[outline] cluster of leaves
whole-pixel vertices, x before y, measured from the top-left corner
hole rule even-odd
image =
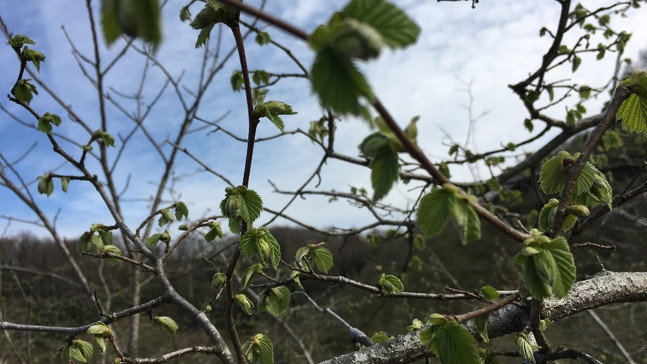
[[[23,35],[15,35],[9,40],[9,44],[19,56],[23,67],[26,62],[31,62],[38,71],[40,71],[40,62],[45,61],[45,55],[39,51],[30,48],[25,44],[35,45],[36,43],[28,37]],[[19,79],[14,85],[11,91],[11,93],[17,100],[26,104],[29,104],[33,98],[33,95],[37,95],[38,93],[36,86],[30,83],[31,79]]]
[[[56,353],[56,357],[60,358],[61,361],[66,362],[70,362],[75,361],[84,363],[91,359],[94,352],[94,348],[92,344],[86,341],[79,339],[75,339],[70,342],[60,347]]]
[[[184,218],[188,218],[189,211],[185,203],[180,200],[171,207],[175,210],[173,214],[168,208],[161,209],[158,213],[160,216],[158,220],[158,224],[160,227],[171,224],[173,222],[177,219],[178,221]],[[170,242],[171,238],[170,234],[167,229],[163,231],[152,235],[147,239],[146,243],[149,247],[153,247],[160,241],[166,244]]]
[[[475,211],[468,203],[468,201],[475,201],[476,197],[462,193],[457,187],[451,184],[445,184],[440,188],[435,188],[421,199],[417,215],[417,221],[426,236],[434,236],[439,234],[444,228],[449,218],[455,224],[460,236],[462,243],[466,244],[471,241],[480,239],[481,234],[481,230],[479,218]]]
[[[586,162],[576,182],[571,201],[574,204],[592,207],[600,203],[605,203],[611,208],[612,196],[612,189],[604,174],[597,169],[592,163]],[[577,153],[573,155],[566,151],[560,151],[557,155],[547,160],[542,166],[540,172],[540,187],[544,193],[548,194],[561,193],[572,166],[573,166],[581,154]]]
[[[88,253],[102,253],[116,255],[121,255],[122,253],[120,248],[114,244],[114,239],[112,231],[109,228],[102,224],[97,223],[90,226],[90,230],[83,233],[77,241],[76,249],[79,254]],[[115,258],[107,258],[108,263],[115,263],[119,261]]]
[[[342,114],[368,115],[368,110],[361,104],[360,99],[373,100],[373,94],[365,77],[361,74],[353,63],[354,59],[367,60],[376,58],[384,47],[395,49],[403,48],[414,43],[420,32],[420,28],[401,10],[390,2],[381,0],[351,0],[346,7],[332,16],[328,23],[320,26],[310,35],[308,42],[317,53],[311,69],[311,79],[313,89],[320,99],[323,105],[331,108],[335,111]]]
[[[274,356],[273,345],[269,337],[263,334],[256,334],[250,338],[250,340],[246,342],[242,345],[242,349],[245,354],[246,358],[251,362],[256,362],[262,364],[270,364],[274,363]]]

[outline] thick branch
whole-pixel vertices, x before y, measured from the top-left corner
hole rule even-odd
[[[541,317],[556,321],[579,312],[597,307],[614,303],[647,301],[647,272],[606,272],[574,284],[568,296],[563,299],[545,299]],[[365,349],[344,355],[322,362],[322,364],[368,363],[374,364],[385,363],[410,363],[414,361],[431,355],[425,349],[416,332],[396,337],[386,342],[375,345]],[[500,310],[492,313],[488,322],[488,330],[490,337],[501,336],[523,330],[529,323],[529,315],[530,305],[528,301],[524,303],[507,305]]]

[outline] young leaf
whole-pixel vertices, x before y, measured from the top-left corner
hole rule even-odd
[[[224,235],[222,229],[219,222],[212,222],[208,224],[210,228],[211,228],[204,237],[207,242],[209,242],[213,241],[216,237],[223,238]]]
[[[450,321],[445,324],[437,327],[435,331],[435,342],[438,354],[443,364],[480,364],[479,356],[475,344],[475,340],[465,327],[454,321]]]
[[[484,342],[487,343],[489,342],[489,339],[487,327],[487,323],[489,318],[489,314],[486,314],[475,317],[472,321],[477,329],[479,334]],[[476,307],[479,308],[485,307],[485,303]]]
[[[161,233],[157,233],[152,235],[148,238],[148,239],[146,243],[148,247],[154,247],[160,240],[162,234]]]
[[[254,109],[254,117],[257,118],[266,117],[282,132],[284,132],[284,124],[282,120],[278,115],[292,115],[297,113],[292,110],[290,105],[284,103],[279,101],[269,101],[257,105]]]
[[[33,84],[29,83],[29,79],[22,79],[17,81],[12,90],[12,94],[16,97],[17,100],[26,104],[29,104],[33,98],[33,94],[39,94],[36,88]]]
[[[183,218],[188,218],[189,211],[185,203],[181,201],[178,201],[175,205],[175,217],[177,220],[181,220]]]
[[[396,294],[400,293],[404,290],[404,286],[400,279],[394,275],[390,275],[382,274],[378,282],[378,285],[384,293],[389,294]]]
[[[113,335],[111,329],[104,323],[100,321],[94,325],[90,326],[86,332],[91,335],[97,336],[103,338],[107,338],[112,336]]]
[[[223,215],[231,219],[241,218],[250,225],[259,217],[262,209],[262,201],[259,195],[255,191],[241,185],[234,188],[228,187],[225,189],[226,195],[220,204],[220,208]]]
[[[640,133],[647,136],[647,97],[641,97],[636,94],[631,94],[628,99],[625,100],[620,107],[616,115],[616,120],[622,120],[622,127],[629,132]]]
[[[481,238],[480,221],[478,216],[472,207],[464,200],[460,199],[453,204],[452,214],[453,220],[456,224],[460,235],[462,244],[464,245],[471,241],[477,240]]]
[[[327,274],[329,270],[333,265],[333,257],[331,251],[323,246],[319,246],[312,251],[312,255],[314,259],[315,264],[319,270]]]
[[[261,364],[273,364],[274,360],[273,345],[270,339],[266,335],[262,334],[255,334],[249,341],[245,342],[242,346],[242,351],[246,353],[247,359],[251,362],[257,362]]]
[[[68,177],[63,177],[60,179],[61,183],[61,188],[63,192],[67,192],[68,191],[69,181],[70,183],[70,178]]]
[[[391,189],[393,185],[399,178],[399,167],[398,154],[390,148],[383,150],[383,151],[372,158],[369,165],[371,169],[371,180],[374,191],[373,200],[377,201],[386,196]]]
[[[536,362],[534,357],[533,348],[528,339],[525,333],[522,332],[517,335],[516,339],[516,343],[518,348],[518,351],[522,358],[523,358],[529,362],[535,364]]]
[[[263,264],[259,263],[256,263],[246,269],[241,279],[241,291],[246,289],[250,283],[254,275],[259,274],[261,273],[263,268]]]
[[[107,43],[110,45],[123,33],[131,37],[138,37],[151,44],[155,50],[161,42],[162,38],[160,12],[160,5],[157,0],[141,0],[137,1],[117,0],[102,0],[102,26]]]
[[[417,217],[417,221],[426,236],[434,236],[440,233],[446,224],[447,219],[450,215],[454,205],[457,201],[456,191],[442,188],[436,188],[422,198],[419,207]]]
[[[234,300],[244,312],[248,315],[252,315],[253,311],[254,305],[245,294],[238,294],[234,296]]]
[[[270,289],[269,294],[263,299],[264,307],[269,313],[275,316],[278,316],[289,307],[290,299],[290,291],[287,287],[283,286],[279,286]]]
[[[420,28],[407,16],[407,14],[394,5],[387,1],[379,0],[352,0],[341,12],[342,19],[347,18],[352,18],[369,25],[379,32],[387,46],[393,49],[405,47],[415,42],[420,32]]]
[[[166,316],[157,316],[152,319],[157,323],[166,331],[172,334],[175,334],[179,328],[179,327],[175,321],[170,317]]]
[[[500,294],[494,287],[487,285],[482,287],[481,286],[480,292],[482,296],[491,301],[496,300],[499,298]]]
[[[219,289],[225,286],[226,282],[226,274],[221,272],[216,272],[218,273],[215,273],[210,284],[213,289]]]
[[[576,275],[576,268],[572,254],[565,238],[559,237],[544,246],[551,254],[554,259],[555,269],[553,281],[553,292],[557,298],[562,298],[566,296],[575,281]]]
[[[262,31],[258,31],[256,36],[255,39],[256,43],[260,45],[261,46],[263,46],[269,43],[270,43],[271,39],[270,35],[266,32]]]
[[[313,90],[319,97],[324,106],[330,107],[335,111],[341,114],[360,114],[361,110],[359,98],[362,97],[372,100],[372,92],[365,78],[357,69],[349,58],[339,54],[329,47],[323,47],[317,54],[311,70],[311,78]]]
[[[54,184],[53,180],[49,174],[48,172],[47,174],[38,177],[39,181],[37,188],[39,193],[42,194],[49,196],[53,193],[54,188]]]
[[[33,40],[28,37],[24,35],[16,34],[9,40],[9,44],[13,49],[17,51],[21,49],[22,48],[24,44],[29,44],[34,45],[36,44]]]

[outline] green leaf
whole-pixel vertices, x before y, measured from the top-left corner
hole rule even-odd
[[[68,190],[70,179],[69,177],[62,177],[61,179],[60,177],[61,183],[61,188],[63,192],[67,192]]]
[[[582,61],[580,57],[576,56],[574,56],[572,63],[572,72],[575,72],[579,67]]]
[[[257,274],[261,273],[263,269],[263,264],[259,263],[257,263],[248,267],[245,271],[241,279],[241,291],[246,289],[249,285],[251,283],[251,279]]]
[[[250,225],[259,217],[262,210],[262,200],[256,192],[242,185],[233,188],[229,187],[225,188],[226,195],[220,204],[220,208],[223,215],[231,219],[240,218]]]
[[[284,132],[284,124],[282,120],[278,115],[292,115],[297,113],[292,110],[291,105],[278,101],[269,101],[260,104],[255,107],[253,115],[256,118],[266,117],[271,120],[278,129],[282,132]]]
[[[270,35],[266,32],[262,31],[258,31],[255,38],[256,43],[260,45],[261,46],[263,46],[269,43],[270,43],[271,39]]]
[[[136,1],[120,0],[102,0],[102,27],[107,44],[111,45],[121,34],[141,38],[152,45],[155,50],[158,47],[162,39],[160,12],[160,5],[158,0],[140,0]]]
[[[269,83],[270,77],[268,73],[266,71],[262,70],[256,70],[255,72],[254,70],[252,77],[252,81],[258,86]]]
[[[622,127],[627,131],[635,133],[639,133],[647,136],[647,98],[640,97],[636,94],[631,94],[621,105],[616,115],[616,120],[618,121],[622,120]]]
[[[541,267],[545,267],[545,265],[540,265],[539,269],[535,263],[539,254],[535,254],[527,258],[527,259],[523,267],[523,276],[526,287],[533,297],[540,299],[550,297],[551,293],[551,289],[550,282],[546,282],[552,277],[545,275],[546,271],[542,271]]]
[[[538,227],[543,233],[551,229],[554,219],[555,214],[557,210],[559,202],[558,199],[551,199],[543,206],[538,219]]]
[[[535,364],[536,362],[534,357],[533,348],[524,332],[522,332],[517,335],[516,339],[516,343],[518,348],[518,351],[522,358],[526,359],[529,362]]]
[[[386,45],[394,49],[404,47],[414,43],[420,33],[420,29],[407,14],[391,3],[383,0],[353,0],[341,11],[341,18],[353,18],[358,20],[371,26],[380,33]]]
[[[407,326],[407,332],[411,332],[420,330],[424,325],[422,321],[418,319],[414,319],[411,324]]]
[[[483,341],[483,342],[487,343],[489,342],[489,338],[488,334],[487,325],[489,317],[489,314],[485,314],[476,317],[472,319],[472,321],[477,329],[478,332]],[[487,306],[483,304],[484,305],[480,305],[475,309],[478,309]]]
[[[164,225],[168,224],[174,221],[176,219],[175,218],[171,212],[167,209],[161,209],[160,212],[160,217],[158,221],[158,223],[160,227]]]
[[[31,49],[25,46],[22,51],[22,57],[27,61],[29,61],[33,63],[38,72],[40,71],[40,62],[45,61],[45,55],[39,51]]]
[[[242,346],[242,351],[246,353],[247,359],[251,362],[257,362],[261,364],[274,364],[274,358],[273,345],[270,339],[266,335],[262,334],[255,334],[249,341],[245,342]]]
[[[315,264],[319,270],[327,274],[329,270],[333,265],[333,257],[331,251],[323,246],[320,246],[313,249],[311,253],[314,259]]]
[[[210,25],[206,27],[202,29],[201,29],[196,40],[195,47],[195,48],[199,48],[206,44],[210,37],[211,32],[214,26],[215,25]]]
[[[113,334],[110,328],[104,323],[100,321],[94,325],[90,326],[86,332],[91,335],[92,335],[103,338],[107,338],[112,337]]]
[[[248,315],[252,315],[254,306],[253,304],[246,295],[242,294],[238,294],[234,296],[234,300],[244,312]]]
[[[73,347],[78,350],[72,350],[71,354],[71,358],[81,362],[87,362],[87,360],[91,359],[93,355],[93,348],[92,344],[86,341],[79,339],[75,339],[73,342]]]
[[[175,217],[177,220],[181,220],[183,218],[188,218],[189,211],[185,203],[181,201],[178,201],[175,205]]]
[[[480,225],[480,221],[478,216],[474,210],[464,199],[461,199],[452,204],[453,207],[452,212],[453,221],[456,223],[463,246],[469,242],[480,239],[481,235]]]
[[[446,323],[438,326],[432,326],[428,329],[433,333],[424,335],[427,337],[431,335],[435,352],[441,360],[443,364],[480,364],[479,356],[475,346],[475,340],[465,327],[454,321],[447,321]],[[421,331],[421,341],[423,336]]]
[[[434,236],[440,233],[443,229],[453,209],[453,205],[457,202],[457,196],[455,191],[442,188],[436,188],[422,198],[419,207],[417,217],[417,221],[426,236]]]
[[[280,246],[278,242],[271,234],[265,226],[260,228],[249,228],[241,238],[239,246],[240,252],[246,257],[250,258],[255,256],[260,262],[265,263],[266,259],[270,257],[272,266],[275,270],[280,260]]]
[[[371,341],[376,344],[379,343],[388,341],[390,338],[387,334],[387,333],[383,331],[378,331],[380,332],[375,332],[371,337]]]
[[[212,288],[217,289],[219,289],[225,286],[227,277],[226,278],[226,274],[221,272],[216,272],[218,273],[215,273],[210,284]]]
[[[278,316],[288,308],[290,303],[290,291],[287,287],[283,286],[274,287],[269,290],[269,294],[263,298],[264,307],[269,313],[275,316]]]
[[[383,45],[385,44],[382,36],[375,28],[367,24],[352,18],[339,19],[334,18],[331,23],[332,34],[330,38],[329,46],[342,55],[346,57],[367,60],[376,58],[379,54]]]
[[[397,153],[389,148],[371,159],[369,166],[371,169],[371,180],[374,191],[373,198],[374,201],[378,201],[387,195],[399,177],[399,162]]]
[[[213,222],[209,224],[210,230],[206,233],[204,237],[207,242],[209,242],[213,241],[216,237],[223,238],[224,235],[220,223],[216,222]]]
[[[556,269],[554,273],[553,292],[557,298],[562,298],[566,296],[575,281],[576,275],[576,268],[572,254],[565,238],[560,237],[545,245],[545,247],[553,256]]]
[[[557,155],[547,160],[542,166],[540,172],[540,187],[544,193],[549,194],[561,192],[565,180],[568,174],[570,167],[575,162],[576,158],[566,151],[560,151]]]
[[[52,125],[57,126],[61,125],[61,118],[57,115],[46,112],[45,114],[38,119],[38,129],[48,134],[51,133],[52,127]]]
[[[33,94],[39,94],[36,88],[33,84],[29,83],[29,79],[22,79],[17,81],[12,90],[12,94],[16,97],[17,100],[26,104],[29,104],[33,98]]]
[[[400,293],[404,290],[404,286],[402,282],[397,276],[391,275],[382,274],[378,282],[378,285],[384,293],[389,294],[396,294]]]
[[[9,44],[13,49],[17,51],[21,49],[22,48],[24,44],[28,44],[35,45],[36,43],[30,38],[24,35],[16,34],[16,35],[12,36],[10,40],[9,39]]]
[[[54,187],[54,183],[52,178],[49,173],[46,174],[38,177],[39,182],[37,188],[39,193],[42,194],[46,194],[44,195],[49,196],[53,193]]]
[[[146,243],[148,247],[153,247],[159,242],[162,235],[161,233],[157,233],[152,235],[148,238],[148,239]]]
[[[106,346],[105,339],[98,336],[95,336],[95,342],[99,348],[99,349],[102,354],[105,353],[106,349]]]
[[[481,286],[480,292],[482,296],[491,301],[496,300],[499,298],[500,294],[494,287],[487,285],[482,287]]]
[[[361,106],[359,100],[360,97],[365,97],[371,102],[373,98],[372,92],[365,78],[357,69],[350,59],[336,52],[331,47],[325,47],[317,53],[311,72],[311,78],[313,90],[319,97],[324,106],[330,107],[335,111],[341,114],[350,114],[359,115],[361,111]]]
[[[166,316],[157,316],[152,319],[156,322],[156,323],[160,325],[164,330],[172,334],[175,334],[179,328],[179,327],[175,321],[170,317]]]

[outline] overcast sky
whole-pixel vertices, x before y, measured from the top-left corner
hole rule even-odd
[[[519,81],[537,68],[550,43],[549,37],[538,37],[542,25],[554,31],[560,10],[557,1],[483,0],[473,10],[468,2],[396,1],[423,29],[416,45],[397,52],[386,51],[375,61],[361,66],[376,94],[402,125],[419,114],[419,144],[434,162],[447,156],[448,136],[463,143],[468,129],[467,98],[463,81],[472,82],[473,113],[487,112],[475,125],[477,136],[473,148],[480,152],[529,137],[522,124],[526,114],[523,106],[506,86]],[[29,35],[48,59],[41,66],[39,77],[95,129],[99,128],[96,91],[79,70],[63,31],[62,25],[79,51],[91,58],[92,47],[84,0],[23,0],[0,2],[0,15],[12,33]],[[283,137],[257,145],[250,187],[260,192],[267,206],[279,210],[289,197],[273,194],[267,181],[271,179],[282,189],[295,189],[311,174],[322,153],[303,136]],[[161,159],[139,131],[120,160],[117,170],[118,189],[124,189],[124,210],[129,223],[136,226],[148,213],[146,199],[155,192],[151,183],[161,176]],[[72,181],[67,195],[58,188],[49,198],[37,195],[35,182],[28,187],[64,236],[77,236],[95,222],[113,223],[95,192],[82,183]],[[156,57],[175,78],[184,72],[182,84],[190,89],[197,84],[202,52],[193,47],[198,32],[179,20],[178,13],[184,2],[173,0],[164,9],[164,40]],[[26,183],[63,164],[60,158],[52,157],[46,137],[20,125],[5,113],[0,113],[0,154],[9,161],[16,161],[34,144],[36,149],[15,165]],[[181,154],[176,172],[180,178],[175,186],[195,218],[217,212],[226,184],[215,176],[198,172],[202,169],[188,157]],[[246,134],[244,93],[232,93],[229,81],[232,71],[240,68],[234,56],[216,77],[198,114],[209,121],[226,115],[220,125],[242,137]],[[202,160],[237,184],[241,181],[245,146],[221,133],[208,129],[191,134],[183,144]],[[327,198],[299,199],[286,213],[314,226],[360,226],[371,221],[369,214],[350,207],[343,200],[328,205]],[[283,117],[287,130],[308,129],[309,122],[320,118],[321,110],[304,79],[285,79],[271,89],[268,99],[285,101],[299,114]],[[266,11],[309,32],[343,6],[346,0],[269,0]],[[140,83],[144,60],[131,50],[107,76],[108,91],[130,113],[137,112],[134,101],[120,96],[135,93]],[[168,89],[144,122],[154,139],[160,143],[174,135],[183,115],[173,91]],[[369,171],[330,160],[321,173],[321,185],[310,184],[309,189],[347,191],[351,187],[370,187]],[[8,217],[35,221],[35,215],[7,189],[0,187],[0,235],[29,230],[40,236],[44,232]],[[250,37],[247,43],[250,68],[276,72],[299,73],[299,69],[284,53],[272,47],[258,47]],[[593,53],[574,75],[568,66],[554,74],[551,79],[569,78],[580,84],[601,85],[607,81],[613,69],[614,56],[597,62]],[[634,59],[647,44],[647,11],[643,8],[631,11],[628,18],[613,18],[613,27],[634,33],[625,55]],[[56,132],[85,142],[88,137],[42,89],[31,104],[38,113],[53,112],[63,116],[63,124]],[[337,146],[340,151],[357,157],[357,146],[369,131],[361,121],[347,119],[340,123]],[[9,46],[0,47],[0,88],[8,93],[18,73],[18,61]],[[287,46],[309,67],[313,56],[307,46],[278,30],[267,28],[272,38]],[[115,106],[107,105],[112,134],[118,138],[132,130],[133,124]],[[143,93],[145,102],[151,102],[165,80],[158,67],[150,67]],[[404,207],[411,199],[407,186],[398,185],[386,200]],[[0,104],[25,121],[32,123],[27,114],[5,99]],[[125,43],[121,39],[114,47],[101,49],[105,65]],[[265,119],[259,132],[262,137],[276,134],[276,129]],[[467,170],[451,170],[457,180],[465,181],[474,178]],[[233,46],[229,32],[222,32],[222,54]],[[589,112],[598,113],[604,99],[587,102]],[[614,3],[598,0],[583,2],[589,8]],[[561,119],[565,115],[563,106],[549,113]],[[58,173],[74,173],[64,165]],[[193,15],[198,12],[200,4],[192,6]],[[522,152],[530,152],[537,144],[526,147]],[[260,220],[267,221],[271,216],[265,213]],[[165,153],[171,146],[163,145]]]

